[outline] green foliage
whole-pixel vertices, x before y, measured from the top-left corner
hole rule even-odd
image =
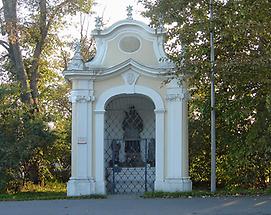
[[[30,182],[29,182],[24,185],[24,186],[21,191],[22,192],[11,194],[0,194],[0,201],[17,201],[38,200],[42,200],[63,199],[103,199],[107,197],[103,195],[92,195],[88,196],[72,197],[67,197],[66,190],[66,184],[63,183],[51,182],[46,183],[46,185],[42,186],[34,184]]]
[[[29,183],[25,184],[25,185],[20,193],[10,194],[0,194],[0,201],[18,201],[37,200],[43,200],[64,199],[103,199],[107,197],[103,195],[92,195],[88,196],[72,197],[67,197],[66,192],[66,184],[53,182],[54,183],[48,183],[44,186],[36,185],[32,183]]]
[[[13,193],[21,190],[28,181],[43,186],[50,181],[56,181],[66,182],[70,175],[71,107],[68,100],[69,85],[65,83],[60,73],[67,65],[69,55],[67,49],[71,49],[71,44],[59,37],[59,32],[68,26],[67,17],[72,17],[77,14],[89,13],[93,4],[93,0],[75,0],[71,1],[61,0],[44,1],[28,0],[25,1],[14,1],[15,7],[10,12],[7,6],[2,9],[0,16],[5,18],[1,23],[1,29],[4,37],[13,37],[14,41],[0,44],[12,47],[16,41],[17,56],[7,47],[8,56],[1,58],[0,102],[0,190]],[[9,25],[7,18],[3,13],[8,11],[15,18],[16,25]],[[92,42],[86,37],[81,39],[85,49],[92,47]],[[31,94],[32,100],[23,99],[26,94]],[[85,50],[85,57],[90,57]],[[5,6],[10,2],[5,1]],[[24,70],[18,71],[18,67]],[[23,64],[17,65],[18,61]]]
[[[57,89],[52,90],[46,89],[51,97],[44,97],[47,101],[42,109],[47,109],[46,112],[33,113],[32,108],[20,101],[19,91],[17,86],[11,83],[6,84],[1,84],[0,91],[1,104],[0,105],[0,170],[0,190],[13,193],[21,190],[23,186],[27,181],[31,181],[36,184],[45,185],[46,181],[51,180],[57,180],[65,182],[68,180],[70,172],[70,117],[69,106],[67,102],[67,98],[63,96],[63,92],[67,93],[67,88],[63,86]],[[66,112],[61,106],[62,102],[64,107],[68,108]],[[55,96],[59,94],[60,96]]]
[[[187,198],[200,197],[204,198],[209,197],[230,196],[247,196],[264,195],[268,195],[270,194],[270,190],[266,189],[267,190],[243,189],[237,188],[230,190],[218,190],[216,193],[204,190],[194,190],[191,192],[164,192],[160,191],[156,192],[146,192],[144,193],[143,198],[167,198],[165,199],[172,198]]]
[[[217,159],[217,170],[218,182],[220,186],[226,186],[230,188],[241,187],[247,188],[252,187],[262,188],[267,186],[270,179],[271,165],[271,131],[270,127],[271,113],[270,102],[271,92],[270,88],[271,78],[271,51],[270,47],[271,33],[270,11],[271,3],[265,0],[254,1],[250,0],[237,0],[227,1],[214,0],[214,19],[213,24],[215,32],[216,76],[216,95]],[[191,86],[192,99],[190,103],[190,174],[195,182],[200,185],[208,184],[210,179],[210,84],[209,31],[211,26],[209,20],[209,1],[201,0],[194,1],[184,0],[179,1],[175,0],[171,1],[162,0],[156,1],[143,0],[146,10],[145,15],[151,18],[153,27],[157,25],[160,15],[168,28],[166,51],[171,59],[178,65],[180,75],[187,75]],[[184,50],[180,55],[180,45]]]
[[[5,189],[12,192],[19,190],[27,176],[25,175],[26,171],[26,163],[39,151],[43,150],[55,141],[56,136],[49,128],[47,122],[46,117],[40,114],[36,114],[34,118],[31,112],[31,110],[24,104],[19,101],[19,92],[16,86],[6,84],[1,86],[0,95],[1,99],[0,110],[0,168],[1,180],[0,184],[1,190]]]
[[[24,201],[43,200],[53,200],[72,199],[104,199],[107,197],[104,195],[89,195],[85,196],[69,197],[66,194],[66,192],[57,192],[54,191],[50,192],[24,192],[13,194],[0,194],[0,201]]]

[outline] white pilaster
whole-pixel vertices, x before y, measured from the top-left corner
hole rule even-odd
[[[95,110],[95,125],[96,123],[95,140],[95,174],[96,190],[96,194],[105,194],[106,192],[105,188],[104,169],[104,117],[105,111],[103,110]]]
[[[165,154],[165,149],[164,142],[165,138],[164,131],[165,127],[164,122],[164,115],[165,111],[163,110],[155,110],[155,114],[156,118],[155,121],[156,145],[155,149],[156,149],[155,153],[156,169],[155,174],[156,172],[155,181],[155,190],[162,190],[164,177],[165,173],[164,172],[165,168],[164,163],[165,165],[165,158],[164,160]]]
[[[73,80],[77,84],[73,83],[73,89],[71,93],[70,100],[72,103],[72,174],[70,179],[67,185],[67,195],[72,196],[89,195],[95,193],[95,185],[94,180],[92,174],[92,113],[92,102],[93,98],[91,86],[92,86],[92,81],[86,80]]]
[[[187,107],[188,93],[184,82],[179,83],[177,79],[172,79],[167,88],[167,94],[166,98],[167,102],[167,142],[166,169],[166,175],[162,189],[164,191],[174,192],[175,191],[188,191],[192,190],[192,183],[189,177],[188,168],[188,132]]]

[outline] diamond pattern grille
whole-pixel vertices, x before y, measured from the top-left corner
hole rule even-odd
[[[144,96],[138,95],[120,95],[122,96],[113,97],[106,106],[105,123],[105,169],[106,187],[108,193],[140,193],[146,191],[151,191],[154,189],[155,171],[155,121],[154,106],[151,100]]]

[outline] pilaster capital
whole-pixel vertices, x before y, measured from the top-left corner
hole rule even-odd
[[[166,100],[171,102],[172,101],[182,101],[185,97],[185,95],[183,93],[179,94],[175,93],[177,94],[167,94],[166,96]]]
[[[73,90],[70,95],[69,97],[69,101],[72,103],[86,103],[91,102],[95,100],[95,97],[93,96],[93,92],[92,92],[88,90]]]
[[[167,89],[166,100],[170,102],[182,101],[186,101],[190,99],[190,95],[187,89],[186,84],[184,80],[172,79],[169,83],[167,87]]]
[[[182,101],[186,101],[190,99],[190,95],[186,90],[186,92],[170,93],[169,92],[166,96],[166,100],[170,102]]]

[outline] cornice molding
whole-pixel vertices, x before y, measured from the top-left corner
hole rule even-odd
[[[97,30],[92,31],[92,35],[95,37],[102,37],[107,35],[110,34],[117,29],[126,26],[124,27],[130,26],[135,27],[139,27],[143,29],[147,32],[154,35],[161,35],[166,33],[166,31],[164,28],[163,31],[157,31],[149,26],[142,22],[137,20],[133,20],[125,19],[126,20],[122,20],[115,23],[109,27],[101,31],[97,31]]]
[[[174,69],[174,65],[172,64],[165,65],[162,67],[151,67],[143,65],[132,59],[129,59],[119,64],[109,68],[97,68],[99,67],[93,68],[89,68],[92,69],[93,73],[96,73],[96,79],[110,77],[114,75],[118,75],[132,69],[133,70],[138,73],[141,74],[152,77],[162,77],[167,75],[169,71]]]

